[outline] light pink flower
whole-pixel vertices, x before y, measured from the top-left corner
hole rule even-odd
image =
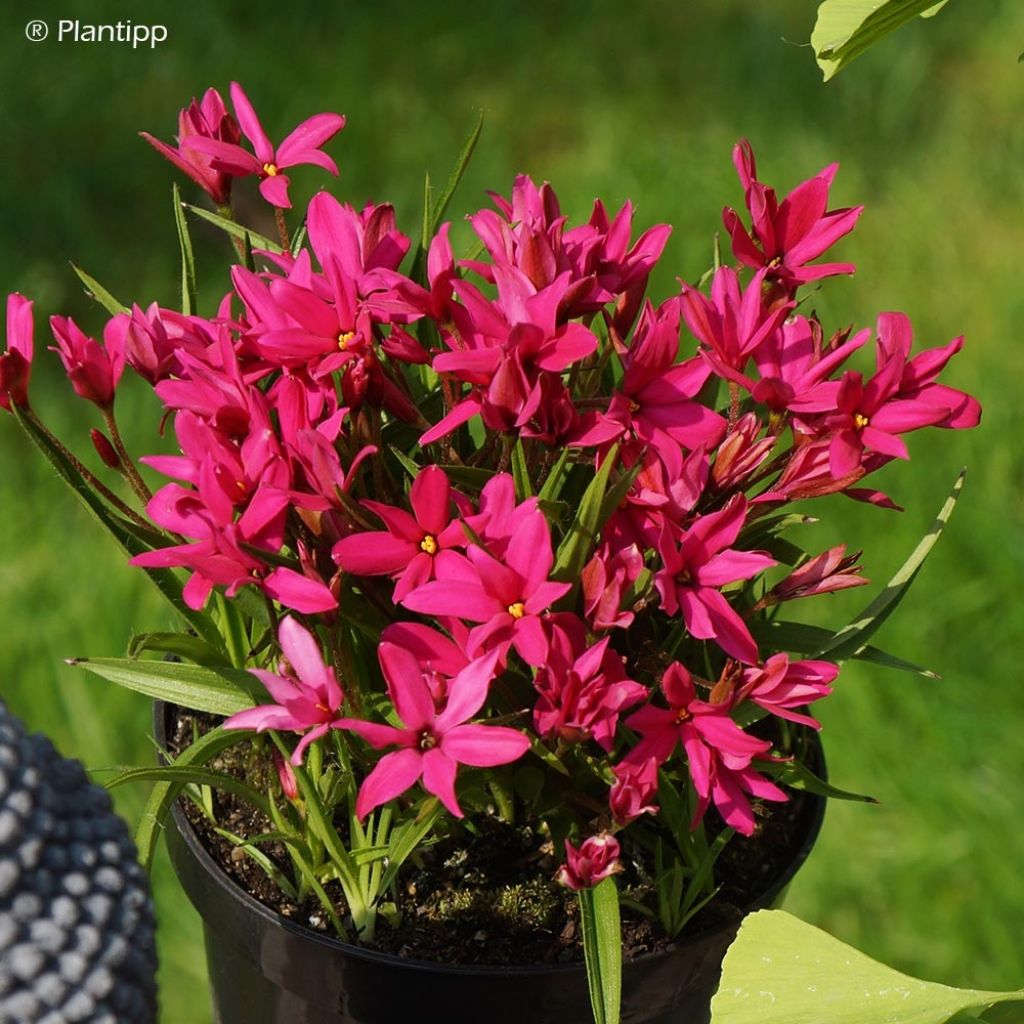
[[[569,840],[565,840],[566,862],[556,872],[555,879],[561,884],[576,891],[595,886],[606,878],[624,870],[620,860],[620,845],[617,839],[609,833],[605,832],[598,835],[589,837],[577,849]]]
[[[278,634],[280,645],[287,662],[287,674],[278,674],[258,669],[250,670],[265,686],[276,703],[245,710],[229,717],[222,726],[226,729],[284,730],[305,733],[291,756],[292,765],[300,765],[307,746],[325,735],[329,729],[342,727],[340,714],[344,695],[333,669],[325,664],[318,642],[312,634],[291,617],[286,617],[281,623]]]
[[[407,650],[385,641],[378,647],[378,657],[401,728],[353,719],[343,719],[338,726],[354,732],[376,749],[395,746],[400,748],[384,755],[362,783],[357,797],[356,813],[360,820],[375,808],[404,793],[418,780],[456,817],[464,817],[454,790],[458,766],[491,767],[515,761],[529,749],[530,741],[525,735],[509,727],[465,724],[479,712],[487,698],[489,686],[499,664],[501,652],[496,650],[474,661],[449,682],[443,710],[437,710],[432,689],[415,655]]]

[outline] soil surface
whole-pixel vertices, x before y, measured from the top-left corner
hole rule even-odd
[[[445,838],[422,850],[416,860],[407,862],[400,875],[394,913],[380,914],[373,948],[389,953],[440,963],[468,965],[531,965],[583,961],[576,895],[552,880],[559,863],[548,839],[527,824],[511,825],[487,814],[471,820],[475,833]],[[713,900],[688,922],[681,939],[741,920],[744,910],[780,875],[804,837],[799,821],[807,816],[809,796],[793,790],[789,803],[755,804],[759,824],[752,837],[736,836],[727,844],[715,867],[721,888]],[[203,843],[228,874],[253,897],[284,916],[322,932],[332,931],[329,921],[315,895],[298,907],[249,856],[216,832],[214,824],[192,800],[183,799],[184,811]],[[249,839],[274,830],[262,814],[230,794],[217,792],[212,796],[216,826]],[[622,909],[623,951],[626,960],[671,946],[657,923],[624,905]],[[180,710],[170,731],[169,748],[175,755],[219,721],[211,716]],[[620,891],[638,898],[650,891],[652,866],[647,856],[624,850],[625,872],[619,876]],[[260,789],[252,764],[240,765],[235,747],[213,761],[211,768],[245,776]],[[259,848],[290,878],[291,863],[281,844],[261,844]],[[342,920],[347,910],[341,886],[333,881],[324,886]],[[712,808],[704,820],[710,838],[724,826]]]

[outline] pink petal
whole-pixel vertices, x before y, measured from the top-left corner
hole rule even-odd
[[[288,196],[289,179],[287,175],[279,173],[275,175],[269,175],[262,180],[259,185],[259,191],[265,200],[276,207],[287,209],[292,205]]]
[[[455,785],[457,766],[455,762],[439,748],[434,748],[427,751],[422,755],[423,767],[423,788],[438,797],[446,808],[456,817],[460,818],[464,816],[456,798]]]
[[[404,569],[415,556],[421,553],[418,545],[383,531],[371,531],[342,538],[332,548],[332,558],[344,571],[359,575],[390,575]]]
[[[506,611],[505,607],[486,592],[481,584],[455,580],[435,580],[411,592],[403,601],[404,606],[413,611],[434,616],[449,615],[475,622],[486,622],[496,615]]]
[[[486,700],[491,682],[494,677],[502,654],[501,650],[494,650],[470,663],[450,682],[448,690],[448,700],[445,709],[436,719],[435,727],[436,733],[443,734],[476,715]]]
[[[294,729],[295,721],[292,715],[284,708],[276,705],[263,705],[244,710],[231,716],[224,721],[223,728],[228,729],[254,729],[259,732],[269,729],[282,730]]]
[[[321,113],[307,119],[294,129],[278,147],[277,158],[280,166],[292,166],[298,163],[315,163],[337,175],[337,168],[333,161],[324,154],[315,152],[346,126],[344,116],[333,113]]]
[[[303,614],[311,614],[334,610],[339,605],[324,582],[311,579],[291,569],[284,567],[277,567],[261,581],[264,592],[285,606]]]
[[[441,533],[450,520],[450,483],[444,471],[435,465],[424,468],[417,476],[410,490],[410,502],[420,526],[427,532],[434,535]]]
[[[423,757],[418,750],[405,749],[390,753],[384,756],[364,780],[359,791],[356,804],[356,815],[361,820],[372,810],[405,792],[419,779],[423,770]]]
[[[385,642],[378,646],[378,658],[388,686],[388,691],[399,717],[410,731],[419,732],[434,720],[435,710],[430,690],[423,677],[422,670],[415,656],[404,648]]]
[[[457,762],[468,766],[489,767],[514,762],[530,749],[530,741],[526,735],[514,729],[500,726],[460,725],[448,731],[441,739],[440,749]]]
[[[303,757],[306,750],[310,744],[323,737],[328,731],[330,727],[328,723],[323,723],[310,730],[300,741],[296,747],[290,759],[291,764],[297,767],[301,766]]]
[[[232,101],[239,124],[243,132],[253,145],[257,157],[262,163],[273,162],[274,158],[274,148],[266,134],[245,92],[237,82],[231,82],[230,93]]]

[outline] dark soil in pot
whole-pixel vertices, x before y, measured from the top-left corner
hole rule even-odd
[[[174,810],[181,835],[169,837],[173,861],[187,891],[206,920],[211,973],[220,1024],[296,1023],[399,1024],[415,1014],[418,1020],[499,1024],[532,1018],[533,1023],[585,1024],[590,1019],[575,896],[552,882],[557,861],[548,843],[527,825],[511,826],[487,816],[472,823],[477,835],[442,840],[424,852],[419,865],[408,864],[402,873],[395,924],[380,919],[374,948],[348,946],[332,938],[322,908],[315,901],[296,907],[248,857],[240,856],[190,800]],[[707,1005],[716,985],[720,960],[744,913],[773,903],[805,857],[820,826],[824,800],[796,792],[789,803],[767,806],[753,838],[734,837],[718,862],[722,889],[714,901],[694,918],[675,944],[666,940],[644,916],[624,909],[624,1024],[698,1024],[708,1019]],[[259,907],[261,940],[243,955],[224,951],[233,928],[214,922],[200,901],[240,892],[250,909]],[[317,951],[296,978],[292,971],[267,983],[267,947],[277,943],[282,926],[287,934],[305,934]],[[158,706],[157,733],[173,753],[188,745],[195,734],[215,724],[212,718]],[[241,836],[254,836],[270,830],[269,824],[250,808],[217,794],[214,807],[219,824]],[[401,977],[386,975],[389,991],[374,1003],[365,986],[381,966],[407,968]],[[438,983],[461,1005],[424,1012],[424,1001]],[[645,865],[631,862],[619,886],[645,885]],[[478,988],[499,1004],[470,1010],[470,994]],[[243,772],[230,751],[215,765],[223,771]],[[256,1002],[276,1004],[266,1014],[246,999],[270,984]],[[196,857],[222,878],[213,884],[195,866]],[[341,915],[345,909],[340,887],[328,889]],[[261,847],[287,869],[285,851]],[[334,961],[343,953],[349,967],[336,977]],[[323,955],[330,980],[311,963]],[[429,985],[419,976],[422,970],[435,972]],[[316,979],[301,979],[307,968]],[[427,985],[417,998],[417,983]]]

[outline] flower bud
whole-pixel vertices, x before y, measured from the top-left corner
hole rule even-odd
[[[110,468],[115,470],[120,469],[121,463],[118,455],[110,441],[99,429],[93,428],[89,433],[95,449],[103,462]]]
[[[559,868],[555,876],[556,881],[576,891],[595,886],[606,878],[624,870],[619,858],[620,852],[619,842],[608,832],[587,838],[577,850],[568,840],[565,841],[566,863]]]

